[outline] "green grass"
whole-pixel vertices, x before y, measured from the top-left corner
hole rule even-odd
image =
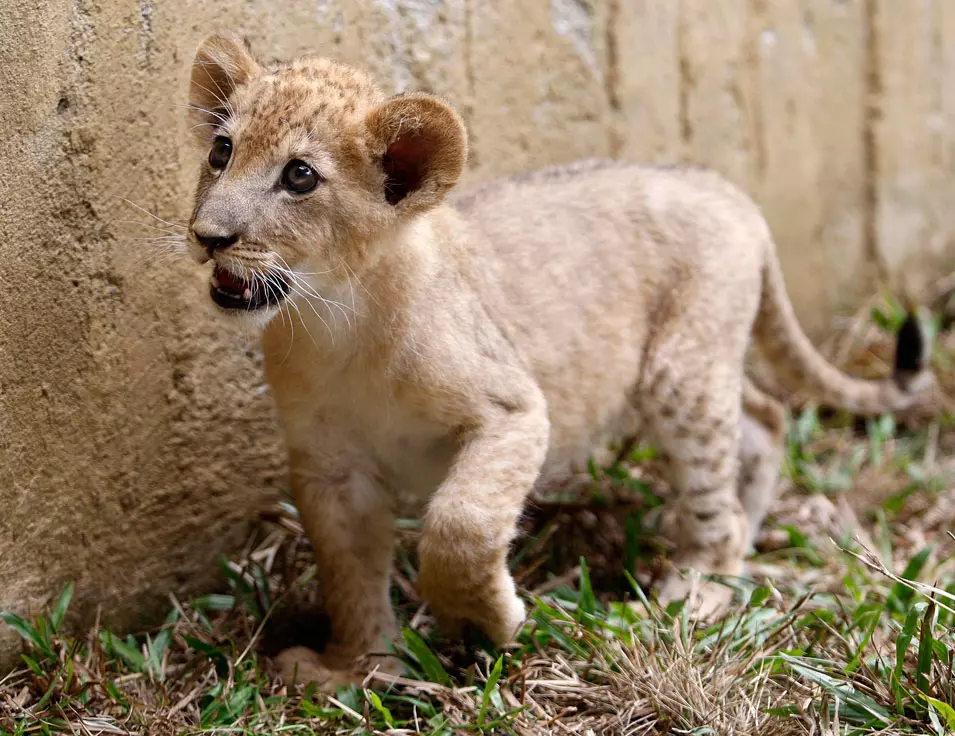
[[[69,585],[43,615],[28,620],[7,612],[0,615],[25,641],[21,668],[0,679],[0,734],[666,734],[955,734],[955,539],[948,530],[955,511],[951,493],[955,430],[950,417],[909,428],[888,416],[860,424],[843,417],[825,418],[807,406],[791,422],[781,496],[765,529],[744,579],[726,581],[738,594],[735,608],[717,623],[697,622],[679,603],[662,610],[643,592],[666,545],[653,531],[666,489],[655,479],[652,448],[637,447],[622,467],[592,467],[592,492],[584,497],[545,499],[529,512],[511,564],[531,607],[518,643],[504,651],[444,642],[414,592],[415,570],[413,543],[421,525],[403,521],[393,597],[405,628],[396,649],[408,671],[398,682],[373,677],[330,698],[309,688],[288,689],[269,673],[269,655],[320,628],[314,610],[314,568],[292,507],[261,524],[244,560],[222,560],[222,590],[187,601],[173,599],[162,627],[134,636],[99,625],[79,636],[62,628],[75,590]]]
[[[465,665],[434,646],[427,636],[406,627],[401,651],[409,672],[401,685],[343,689],[332,699],[308,690],[290,694],[270,680],[257,653],[225,633],[235,617],[250,616],[238,597],[218,596],[173,609],[161,630],[138,638],[114,636],[102,629],[84,643],[56,631],[70,597],[68,589],[51,612],[30,622],[6,614],[3,619],[21,633],[30,645],[24,668],[3,682],[5,734],[93,732],[149,733],[158,718],[172,722],[179,733],[365,733],[409,731],[428,734],[545,732],[558,721],[583,722],[597,733],[729,733],[810,733],[810,725],[839,724],[838,733],[948,733],[955,728],[952,631],[953,597],[936,587],[887,578],[863,558],[842,554],[842,593],[814,592],[741,582],[745,602],[719,623],[707,625],[693,620],[679,604],[663,611],[645,599],[634,582],[633,598],[640,606],[605,601],[591,588],[584,560],[578,583],[537,599],[518,645],[506,652],[477,651]],[[919,551],[906,571],[916,577],[925,570],[926,553]]]

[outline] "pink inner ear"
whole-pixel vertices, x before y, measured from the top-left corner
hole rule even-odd
[[[427,175],[434,146],[430,139],[416,133],[409,133],[400,136],[390,144],[382,160],[382,165],[386,175],[385,188],[385,196],[389,204],[395,205],[420,187]]]

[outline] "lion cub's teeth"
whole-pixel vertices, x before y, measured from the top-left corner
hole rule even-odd
[[[215,288],[219,288],[220,284],[218,279],[214,276],[212,276],[211,279],[211,285]]]
[[[243,299],[247,301],[251,300],[252,294],[251,290],[247,287],[243,292]]]

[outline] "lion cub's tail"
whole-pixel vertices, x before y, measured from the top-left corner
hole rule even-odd
[[[761,303],[754,327],[754,337],[762,352],[772,365],[776,376],[786,390],[806,393],[821,404],[865,416],[901,411],[918,406],[930,409],[925,402],[934,402],[935,379],[928,365],[928,345],[917,316],[910,314],[903,324],[898,335],[893,376],[883,380],[865,380],[851,377],[830,364],[815,348],[800,326],[786,291],[784,278],[774,249],[770,243],[764,265]]]

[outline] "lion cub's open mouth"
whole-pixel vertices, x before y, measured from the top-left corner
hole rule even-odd
[[[249,311],[276,305],[288,294],[290,289],[286,280],[277,275],[270,279],[267,286],[261,281],[251,282],[218,265],[214,269],[210,282],[210,292],[212,300],[219,306],[226,309],[241,309]]]

